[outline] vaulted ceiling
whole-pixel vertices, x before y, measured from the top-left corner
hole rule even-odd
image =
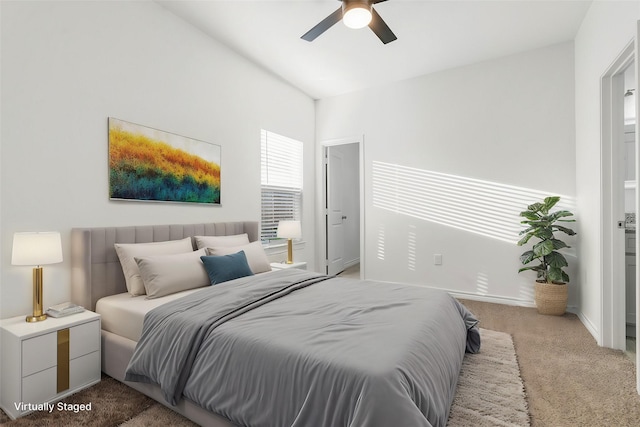
[[[390,0],[374,6],[399,39],[384,46],[370,29],[351,30],[339,22],[311,43],[299,38],[309,29],[340,7],[341,3],[335,0],[297,0],[289,1],[267,0],[197,0],[156,0],[159,4],[243,56],[292,84],[316,100],[366,88],[573,40],[591,3],[583,0],[505,0],[501,1],[461,0],[434,1],[430,0]]]

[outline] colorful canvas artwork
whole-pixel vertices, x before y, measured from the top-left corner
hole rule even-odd
[[[200,203],[220,205],[220,172],[221,146],[150,128],[109,117],[109,191],[111,199]]]

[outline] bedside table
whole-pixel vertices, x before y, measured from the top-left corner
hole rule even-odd
[[[271,269],[274,270],[285,270],[288,268],[298,268],[301,270],[306,270],[307,268],[307,263],[303,261],[301,262],[295,262],[292,264],[288,264],[285,262],[272,262],[271,265]]]
[[[291,264],[288,264],[284,262],[275,262],[270,264],[272,270],[277,270],[295,268],[299,269],[306,270],[307,266],[307,262],[295,262]]]
[[[0,320],[0,329],[2,345],[1,388],[2,392],[0,406],[13,420],[40,408],[33,406],[53,402],[99,382],[101,377],[101,332],[100,315],[90,311],[83,312],[59,318],[48,317],[44,322],[26,323],[24,316]]]

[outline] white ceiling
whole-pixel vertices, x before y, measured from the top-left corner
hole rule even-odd
[[[350,30],[340,22],[312,42],[303,41],[300,36],[338,8],[341,3],[335,0],[298,0],[290,1],[268,0],[197,0],[155,0],[161,5],[245,57],[292,84],[315,99],[319,99],[508,55],[563,42],[573,40],[592,1],[582,0],[508,0],[496,1],[474,0],[390,0],[374,6],[399,39],[386,45],[382,44],[370,29]]]

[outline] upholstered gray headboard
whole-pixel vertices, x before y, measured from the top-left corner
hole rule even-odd
[[[198,235],[213,236],[220,236],[247,233],[250,241],[257,241],[259,237],[259,224],[256,220],[246,222],[233,222],[198,224],[187,224],[119,227],[93,228],[74,228],[71,232],[71,298],[72,302],[94,311],[96,303],[100,298],[110,295],[126,292],[126,285],[121,266],[114,247],[114,243],[144,243],[177,240]]]

